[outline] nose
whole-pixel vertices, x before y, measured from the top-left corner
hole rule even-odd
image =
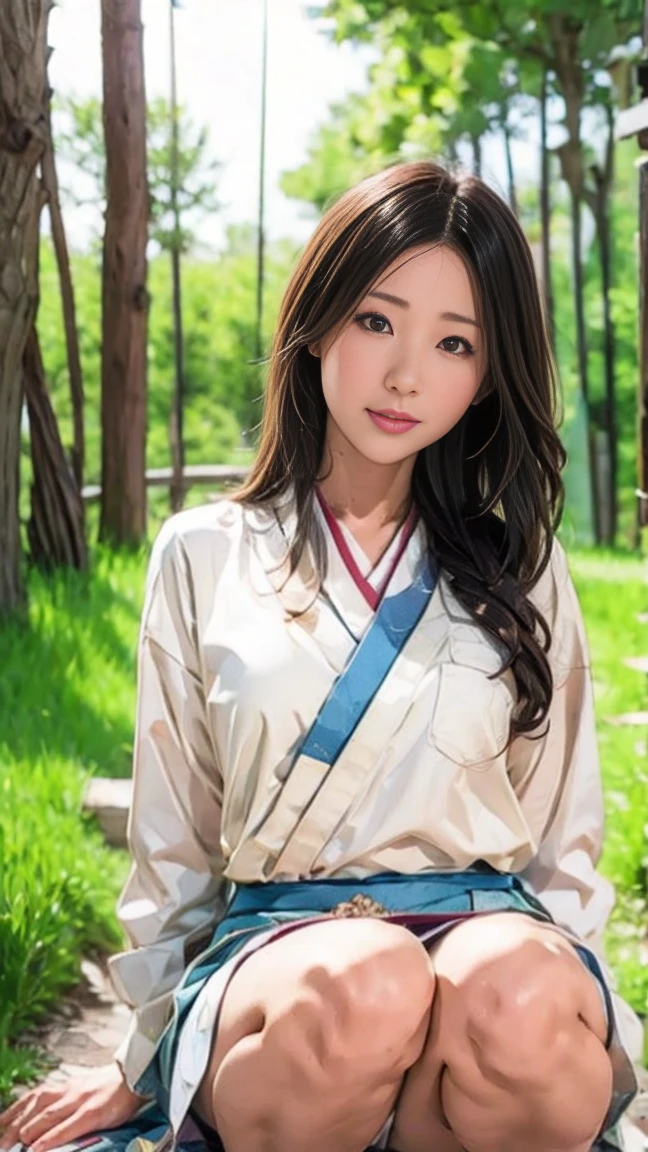
[[[421,390],[420,378],[414,366],[410,364],[401,363],[390,370],[385,379],[385,386],[388,391],[398,395],[404,396],[418,395]]]

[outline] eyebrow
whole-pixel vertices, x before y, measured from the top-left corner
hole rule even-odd
[[[380,298],[406,309],[410,307],[409,302],[399,297],[386,293],[378,291],[373,291],[367,294],[373,297]],[[441,319],[448,320],[470,324],[479,329],[481,327],[476,320],[455,312],[448,311],[441,314]]]

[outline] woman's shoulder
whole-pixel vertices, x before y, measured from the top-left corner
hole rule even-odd
[[[529,598],[543,614],[554,611],[561,596],[570,580],[570,573],[567,555],[563,545],[556,535],[552,536],[548,562],[538,579],[529,592]]]
[[[223,498],[216,501],[180,511],[166,520],[155,538],[151,552],[150,569],[152,573],[176,567],[180,563],[194,569],[208,570],[214,572],[224,564],[234,549],[238,550],[244,543],[248,523],[252,517],[255,522],[265,521],[269,524],[274,520],[274,514],[272,508],[252,507],[240,501],[228,498]]]
[[[586,631],[579,599],[571,574],[567,553],[561,541],[553,537],[549,562],[529,597],[547,624],[551,637],[550,658],[553,668],[555,685],[561,684],[568,669],[589,660]]]

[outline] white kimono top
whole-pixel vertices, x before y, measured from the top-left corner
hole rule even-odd
[[[615,898],[611,884],[596,872],[603,832],[603,810],[588,652],[582,617],[562,546],[555,540],[550,564],[531,594],[552,629],[549,657],[555,684],[548,735],[539,740],[518,736],[504,752],[516,693],[511,672],[489,681],[503,660],[492,641],[455,599],[443,574],[422,618],[321,788],[303,772],[287,776],[293,754],[374,615],[318,510],[328,550],[328,573],[319,595],[310,548],[289,580],[286,547],[296,529],[293,501],[285,496],[274,509],[245,507],[227,500],[181,512],[165,524],[152,551],[140,635],[133,803],[128,826],[133,866],[119,901],[118,915],[132,948],[109,961],[116,993],[135,1009],[128,1034],[115,1054],[132,1088],[145,1069],[172,1010],[172,990],[182,976],[191,947],[222,918],[229,881],[287,880],[307,876],[362,877],[383,871],[462,870],[482,859],[500,871],[518,873],[564,929],[600,953],[602,933]],[[410,584],[426,540],[421,523],[414,530],[389,581],[390,596]],[[374,569],[347,529],[341,528],[360,572],[378,589],[402,542],[397,537]],[[641,1046],[640,1026],[628,1006],[615,997],[617,1024],[628,1053],[637,1059]]]

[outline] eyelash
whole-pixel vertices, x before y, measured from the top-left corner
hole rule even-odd
[[[464,346],[464,353],[452,352],[447,354],[457,357],[474,354],[474,348],[465,337],[455,336],[450,336],[445,338],[440,343],[448,341],[457,341]],[[371,319],[375,319],[389,323],[386,317],[379,313],[375,312],[366,312],[355,316],[353,321],[362,327],[365,320]],[[362,329],[375,335],[382,335],[382,332],[376,332],[364,327]],[[444,351],[449,351],[445,348]]]

